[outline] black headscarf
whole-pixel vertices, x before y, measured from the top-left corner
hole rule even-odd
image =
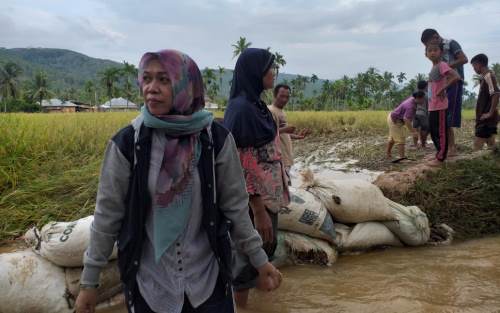
[[[264,76],[273,64],[275,56],[265,49],[247,48],[241,54],[238,59],[234,70],[229,102],[224,117],[224,125],[230,130],[234,137],[237,147],[259,147],[268,143],[274,139],[277,133],[277,127],[271,113],[264,102],[260,100],[260,95],[264,89],[262,80]]]

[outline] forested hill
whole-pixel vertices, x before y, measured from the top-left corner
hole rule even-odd
[[[64,49],[42,48],[14,48],[12,49],[0,48],[0,65],[11,61],[17,64],[22,68],[21,81],[26,81],[31,80],[37,71],[44,71],[47,75],[48,80],[55,90],[63,90],[71,88],[81,89],[87,80],[97,80],[100,72],[109,67],[121,67],[121,63],[103,59],[93,58],[74,51]]]

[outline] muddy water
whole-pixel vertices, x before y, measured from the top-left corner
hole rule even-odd
[[[326,268],[315,266],[295,266],[282,269],[285,279],[280,289],[271,293],[251,292],[248,310],[238,310],[239,313],[312,313],[335,312],[492,312],[500,312],[500,237],[470,241],[445,247],[400,248],[355,255],[341,256],[332,267]],[[123,308],[105,313],[121,313],[126,312]]]

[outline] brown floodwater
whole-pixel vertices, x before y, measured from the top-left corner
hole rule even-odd
[[[396,248],[356,255],[340,256],[332,267],[323,267],[306,265],[283,268],[284,282],[279,289],[271,293],[251,292],[248,309],[237,311],[241,313],[309,313],[332,312],[474,312],[500,312],[500,237],[494,237],[460,243],[449,246],[409,248]],[[105,313],[121,313],[126,312],[122,307]]]

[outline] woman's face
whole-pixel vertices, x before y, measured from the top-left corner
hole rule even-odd
[[[144,99],[144,102],[147,106],[151,114],[156,115],[166,115],[171,111],[173,102],[171,82],[166,72],[161,65],[158,59],[152,59],[146,66],[142,75],[143,82],[142,85],[142,91]]]
[[[270,89],[273,88],[274,84],[274,80],[275,74],[274,68],[271,66],[267,72],[265,74],[263,78],[263,84],[264,90]]]

